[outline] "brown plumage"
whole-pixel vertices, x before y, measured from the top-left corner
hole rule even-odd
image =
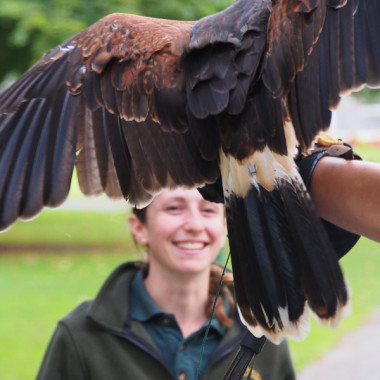
[[[69,190],[73,169],[76,164],[81,191],[87,195],[106,194],[113,198],[124,197],[133,204],[146,205],[161,188],[213,184],[222,175],[238,302],[243,317],[255,333],[267,335],[277,342],[287,333],[299,340],[304,336],[305,298],[321,320],[335,324],[345,310],[348,300],[346,288],[330,242],[313,210],[309,197],[293,163],[295,148],[306,149],[319,131],[329,127],[332,108],[338,106],[340,95],[365,85],[376,86],[380,85],[379,3],[373,0],[238,0],[226,10],[194,22],[173,21],[122,14],[109,15],[49,52],[8,89],[0,95],[0,229],[5,230],[18,218],[28,219],[39,213],[44,206],[57,206],[65,200]]]

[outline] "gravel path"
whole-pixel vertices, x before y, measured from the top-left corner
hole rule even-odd
[[[296,379],[300,380],[359,380],[363,379],[370,380],[380,380],[380,306],[368,320],[366,323],[357,330],[343,338],[339,345],[320,359],[303,370]]]

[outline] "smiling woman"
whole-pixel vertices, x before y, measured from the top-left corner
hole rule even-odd
[[[246,329],[241,323],[235,309],[231,272],[225,275],[215,310],[215,317],[211,322],[207,340],[200,360],[201,349],[223,268],[213,263],[225,243],[226,225],[223,205],[205,201],[197,190],[178,190],[161,192],[146,209],[136,211],[130,217],[130,226],[136,242],[144,247],[147,253],[147,262],[129,262],[116,268],[101,289],[95,300],[83,303],[60,321],[46,353],[37,380],[89,379],[94,380],[109,378],[117,380],[126,378],[147,379],[196,379],[198,373],[202,379],[221,379],[232,362]],[[287,343],[285,340],[279,347],[268,342],[254,363],[250,363],[246,379],[291,380],[295,377]]]
[[[148,286],[157,291],[157,284],[162,284],[164,279],[171,285],[175,282],[183,283],[183,276],[191,276],[196,288],[195,279],[202,284],[207,283],[206,279],[209,275],[209,266],[215,259],[220,249],[225,245],[226,227],[223,205],[209,202],[203,199],[196,190],[185,190],[180,189],[170,192],[161,193],[146,210],[146,220],[143,224],[135,214],[131,214],[130,226],[137,242],[145,241],[148,248],[150,271],[147,281]],[[207,293],[207,289],[202,289],[203,293]]]

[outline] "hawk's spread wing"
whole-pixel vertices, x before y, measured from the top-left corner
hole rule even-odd
[[[73,168],[76,164],[81,189],[87,195],[107,194],[111,197],[124,197],[134,203],[145,205],[161,188],[179,186],[198,186],[214,182],[222,175],[238,300],[243,317],[255,332],[261,329],[276,342],[287,332],[298,338],[302,336],[305,299],[322,320],[338,320],[347,302],[347,292],[330,244],[313,210],[305,188],[293,164],[294,147],[307,148],[319,131],[328,127],[332,108],[338,104],[340,95],[365,85],[376,86],[380,85],[379,3],[374,0],[239,0],[224,11],[195,22],[170,21],[123,14],[109,15],[49,52],[13,85],[0,96],[0,229],[8,228],[18,217],[31,218],[45,206],[58,206],[68,195]]]
[[[216,160],[203,161],[195,140],[188,131],[185,108],[186,98],[184,91],[183,57],[188,49],[191,23],[167,21],[128,15],[114,14],[101,20],[48,53],[9,89],[2,94],[0,99],[2,183],[1,188],[1,226],[5,227],[14,221],[17,216],[28,218],[39,212],[44,205],[54,206],[60,204],[68,194],[73,166],[77,165],[80,188],[87,195],[95,195],[105,192],[112,197],[123,197],[142,203],[150,201],[151,195],[163,188],[180,184],[190,186],[214,181],[218,173]]]

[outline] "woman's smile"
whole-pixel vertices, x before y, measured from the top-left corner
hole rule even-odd
[[[177,247],[184,250],[192,251],[196,251],[203,250],[207,245],[208,247],[208,243],[201,241],[176,241],[172,243]]]

